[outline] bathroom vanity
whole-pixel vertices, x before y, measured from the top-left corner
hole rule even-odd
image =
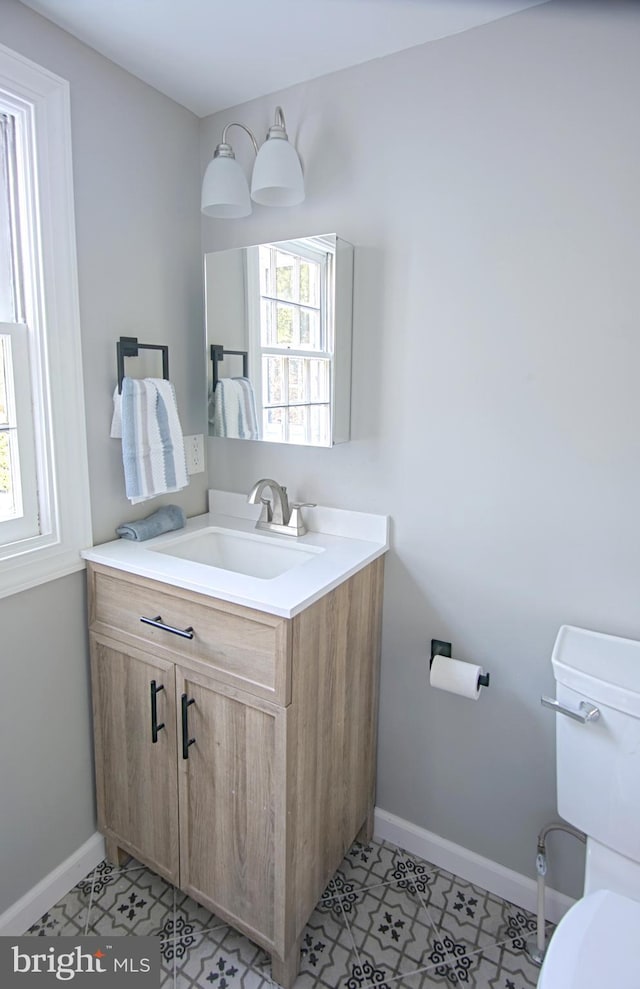
[[[354,514],[317,509],[318,518],[345,516],[331,533],[312,532],[292,542],[299,550],[305,542],[310,551],[275,577],[260,578],[172,555],[190,542],[204,544],[212,529],[238,540],[254,539],[254,521],[214,513],[188,523],[187,529],[138,544],[121,540],[87,551],[98,817],[110,860],[131,854],[272,953],[274,979],[287,988],[297,976],[301,934],[325,887],[354,838],[369,839],[373,823],[378,674],[386,518],[358,516],[378,521],[374,539],[352,539],[334,532],[343,525],[352,531]],[[268,543],[250,547],[258,556],[291,541],[290,537],[264,536]]]

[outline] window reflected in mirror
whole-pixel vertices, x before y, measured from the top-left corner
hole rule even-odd
[[[209,432],[214,436],[326,447],[349,439],[352,284],[353,247],[333,233],[209,254],[205,260],[207,335],[207,353],[211,359],[208,384]]]

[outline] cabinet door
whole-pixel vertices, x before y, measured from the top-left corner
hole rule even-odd
[[[178,882],[178,825],[177,802],[175,672],[172,664],[133,650],[123,651],[122,647],[92,634],[91,652],[98,816],[100,830],[131,854],[174,883]]]
[[[269,946],[274,940],[274,782],[276,741],[284,711],[228,688],[220,688],[201,676],[177,667],[178,703],[185,694],[187,725],[187,734],[183,737],[183,725],[179,736],[180,842],[181,887],[205,905],[264,945]]]

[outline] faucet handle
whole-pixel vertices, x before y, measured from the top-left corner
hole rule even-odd
[[[303,536],[307,531],[301,512],[301,508],[312,507],[316,507],[316,503],[308,503],[294,503],[290,505],[291,512],[288,524],[288,528],[295,530],[297,536]]]
[[[267,522],[271,522],[273,518],[273,508],[271,500],[269,498],[261,497],[260,501],[263,507],[261,513],[260,517],[260,521]]]

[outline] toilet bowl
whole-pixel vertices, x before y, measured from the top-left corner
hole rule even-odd
[[[584,895],[564,916],[552,938],[539,976],[538,989],[640,989],[640,642],[564,625],[560,630],[553,651],[552,662],[556,684],[556,746],[558,809],[562,817],[587,835]]]
[[[575,904],[562,919],[550,942],[538,981],[538,989],[630,989],[640,989],[640,903],[612,891],[603,889],[586,895]]]

